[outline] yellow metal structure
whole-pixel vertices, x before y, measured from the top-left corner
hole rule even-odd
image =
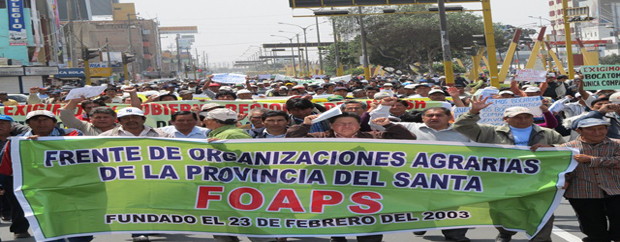
[[[525,69],[533,69],[534,67],[539,54],[544,40],[544,34],[546,30],[546,27],[542,27],[536,40],[533,48],[532,49],[531,54],[526,65]]]
[[[487,66],[490,76],[491,81],[491,85],[499,89],[499,82],[497,62],[497,55],[496,51],[493,24],[491,10],[490,0],[482,0],[484,27],[485,34],[488,59],[490,66]]]
[[[569,20],[567,15],[568,14],[563,14],[563,17],[566,47],[567,57],[568,67],[568,71],[569,77],[573,77],[575,73],[574,70],[574,62],[572,49],[572,45],[571,28]],[[567,13],[568,5],[568,1],[570,0],[562,0],[562,4],[563,12]]]
[[[516,30],[506,55],[501,69],[499,73],[499,81],[501,82],[505,81],[506,78],[511,65],[514,54],[518,45],[518,42],[520,38],[521,32],[522,32],[520,28]]]

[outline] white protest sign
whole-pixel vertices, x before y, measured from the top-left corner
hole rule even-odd
[[[342,104],[325,112],[321,114],[316,118],[313,120],[312,121],[313,124],[318,123],[320,122],[339,115],[342,114],[341,105],[344,105]]]
[[[526,69],[524,70],[517,70],[515,79],[516,81],[537,82],[545,82],[546,80],[546,76],[547,72],[543,70],[538,70]]]
[[[528,108],[534,115],[534,117],[542,117],[542,112],[539,107],[542,105],[542,101],[540,97],[526,97],[522,98],[496,99],[487,100],[489,102],[493,104],[486,108],[480,111],[480,116],[481,120],[477,122],[481,124],[500,125],[504,125],[503,116],[505,109],[518,106]],[[456,119],[461,115],[467,112],[472,108],[469,107],[453,107],[453,115]]]
[[[227,73],[223,74],[213,74],[213,76],[212,81],[220,83],[231,84],[244,84],[246,81],[246,75]]]
[[[92,87],[75,88],[70,91],[65,99],[67,100],[78,99],[83,97],[86,98],[94,97],[98,96],[102,93],[104,92],[107,87],[105,86],[90,86]]]
[[[330,82],[348,82],[352,79],[352,75],[347,75],[343,76],[330,78]]]

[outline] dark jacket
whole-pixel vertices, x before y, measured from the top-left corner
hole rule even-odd
[[[405,126],[390,123],[390,124],[384,126],[386,131],[374,131],[366,132],[358,131],[357,138],[376,139],[406,139],[415,140],[417,137],[404,127]],[[309,133],[311,125],[302,124],[300,125],[295,125],[289,128],[286,135],[287,138],[299,137],[320,138],[336,138],[334,131],[331,129],[325,132],[321,132]]]

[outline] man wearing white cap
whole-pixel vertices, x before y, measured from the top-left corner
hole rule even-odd
[[[620,161],[620,141],[608,138],[606,134],[610,124],[602,119],[590,118],[579,121],[576,131],[581,135],[575,140],[561,146],[578,149],[580,154],[574,155],[574,159],[579,163],[574,171],[567,176],[567,187],[564,196],[570,203],[577,215],[581,231],[587,236],[583,241],[620,241],[620,177],[617,172]]]
[[[137,108],[133,107],[127,107],[119,110],[117,114],[117,119],[121,126],[105,132],[98,136],[111,136],[134,137],[159,137],[172,138],[175,137],[161,130],[144,125],[146,118],[143,111]]]
[[[144,124],[146,120],[143,111],[138,108],[132,107],[128,107],[119,110],[117,114],[117,120],[121,125],[110,130],[100,134],[99,136],[110,136],[133,137],[155,137],[174,138],[174,135],[169,134],[159,129],[153,128]],[[141,241],[145,242],[150,241],[147,234],[132,234],[133,241]]]
[[[252,100],[252,92],[246,89],[242,89],[236,92],[237,98],[237,100]]]
[[[234,139],[252,139],[252,136],[242,129],[236,128],[237,118],[237,114],[236,112],[226,108],[219,108],[208,112],[204,120],[205,126],[211,130],[208,136],[208,140],[209,142],[217,140]],[[212,235],[216,242],[237,242],[240,240],[235,236]],[[276,242],[277,238],[263,238],[249,237],[250,241],[255,242]]]
[[[57,118],[52,112],[45,110],[36,110],[28,113],[26,117],[26,123],[30,128],[30,130],[18,136],[28,137],[31,139],[35,139],[39,137],[60,136],[82,136],[83,134],[79,130],[71,129],[62,129],[56,127],[57,122]],[[11,223],[10,231],[14,233],[14,238],[27,238],[32,236],[28,233],[29,223],[25,218],[24,213],[15,196],[12,189],[5,189],[5,195],[7,195],[12,207],[12,225]],[[3,183],[3,187],[13,187],[13,181],[12,177],[13,173],[12,166],[11,149],[10,151],[11,143],[9,140],[4,147],[2,154],[0,165],[0,174],[7,176]],[[92,240],[93,236],[86,236],[88,237],[86,241]]]
[[[531,146],[531,149],[535,151],[538,147],[566,143],[561,135],[554,130],[535,125],[533,115],[528,108],[520,107],[512,107],[505,110],[503,117],[506,124],[501,126],[496,126],[479,124],[481,110],[491,105],[491,103],[487,103],[488,97],[483,99],[472,100],[471,108],[469,112],[462,115],[454,122],[453,129],[469,138],[475,142],[483,143],[500,144],[523,146]],[[553,227],[553,217],[551,217],[541,230],[531,241],[551,241],[551,235]],[[509,242],[511,238],[516,232],[506,230],[502,228],[497,228],[500,232],[496,239],[497,242]],[[498,201],[498,209],[503,206]]]
[[[607,136],[611,138],[618,139],[620,138],[620,93],[613,93],[608,99],[610,103],[605,104],[598,110],[594,108],[595,105],[593,104],[593,110],[586,115],[576,120],[572,124],[572,129],[576,131],[576,126],[580,120],[592,118],[607,120],[610,124],[608,131]],[[598,98],[601,99],[606,99],[604,98]]]
[[[429,93],[431,89],[429,85],[425,83],[421,83],[423,84],[418,84],[414,87],[416,95],[410,96],[410,98],[425,98],[429,96]]]
[[[220,109],[215,109],[207,113],[205,118],[203,122],[207,128],[211,130],[208,136],[209,140],[239,139],[250,139],[252,138],[248,133],[241,129],[236,126],[238,117],[236,112],[227,108],[218,108]]]

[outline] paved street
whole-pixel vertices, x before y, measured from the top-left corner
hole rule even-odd
[[[566,241],[571,242],[578,242],[585,236],[579,230],[578,224],[571,207],[565,199],[555,214],[556,215],[553,241],[560,242]],[[383,241],[390,242],[413,241],[443,241],[444,237],[442,236],[440,231],[429,231],[425,236],[417,236],[410,233],[402,233],[386,234]],[[201,235],[190,234],[186,235],[173,235],[151,236],[152,241],[186,241],[190,242],[199,241],[214,242],[211,235]],[[493,242],[497,232],[494,228],[477,228],[469,230],[467,236],[474,241],[485,242]],[[116,234],[114,235],[102,235],[96,236],[93,242],[131,241],[130,234]],[[3,241],[13,241],[28,242],[35,241],[34,238],[14,240],[12,235],[9,231],[9,223],[4,223],[0,225],[0,236]],[[290,238],[289,241],[310,242],[329,242],[329,238]],[[526,236],[522,233],[518,233],[512,240],[516,242],[523,242],[527,241]],[[248,242],[248,238],[242,237],[242,242]],[[354,241],[353,237],[348,240]]]

